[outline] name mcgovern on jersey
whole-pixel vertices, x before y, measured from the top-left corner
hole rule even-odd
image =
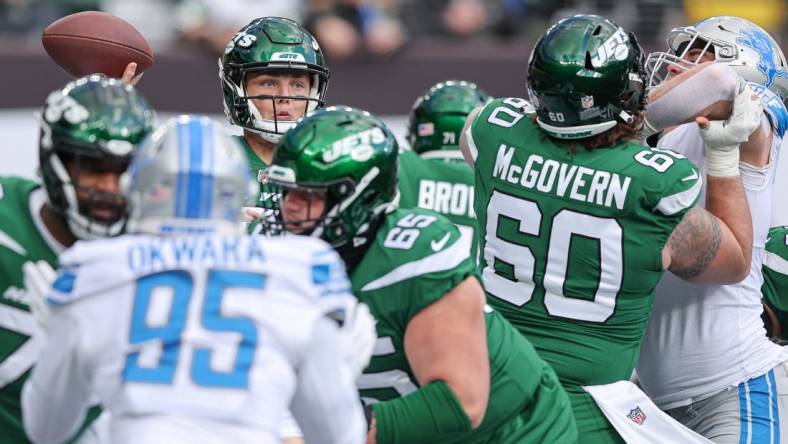
[[[535,189],[543,193],[553,194],[559,197],[568,197],[573,200],[601,205],[609,208],[614,207],[619,210],[623,209],[631,180],[628,176],[576,165],[571,165],[551,159],[547,159],[537,154],[530,154],[523,166],[512,165],[512,161],[516,148],[502,143],[499,147],[492,173],[493,177],[527,189]],[[587,186],[586,195],[581,191]]]

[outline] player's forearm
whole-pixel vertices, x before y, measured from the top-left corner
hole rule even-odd
[[[22,402],[23,422],[26,434],[34,442],[43,444],[50,443],[62,443],[75,434],[84,420],[87,406],[83,406],[78,402],[68,402],[67,396],[68,390],[59,390],[64,387],[55,381],[39,381],[35,376],[35,370],[24,386],[22,393]]]
[[[645,113],[648,124],[658,130],[694,121],[695,117],[705,117],[711,120],[726,120],[731,112],[731,101],[736,91],[737,82],[735,73],[729,66],[708,62],[674,77],[660,85],[651,91]]]
[[[291,405],[292,412],[302,430],[304,439],[307,443],[359,444],[364,442],[366,426],[362,409],[351,375],[352,371],[342,359],[341,340],[336,325],[325,317],[315,324],[311,343],[297,372],[298,381]]]
[[[87,375],[78,363],[77,347],[79,335],[78,326],[67,316],[54,316],[48,321],[46,337],[49,339],[39,354],[39,359],[32,371],[23,388],[21,398],[24,428],[29,437],[36,443],[62,443],[75,434],[83,422],[89,406],[90,390]]]
[[[375,424],[374,442],[378,444],[426,444],[431,443],[472,430],[471,422],[451,388],[444,381],[434,381],[405,396],[378,403],[372,405]]]
[[[724,223],[723,230],[728,230],[735,240],[736,245],[721,245],[720,251],[715,259],[715,274],[721,278],[728,277],[729,283],[741,281],[749,273],[752,251],[752,221],[746,196],[740,176],[724,177],[707,176],[707,184],[706,209]],[[723,233],[723,242],[725,242],[725,233]]]

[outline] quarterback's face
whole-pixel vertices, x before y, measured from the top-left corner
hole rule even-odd
[[[291,233],[300,234],[311,231],[317,225],[324,213],[326,204],[325,195],[322,191],[294,189],[283,192],[283,200],[281,209],[286,231]]]
[[[291,73],[281,73],[275,74],[263,72],[248,74],[246,80],[246,92],[249,97],[262,96],[277,96],[277,98],[260,98],[251,99],[264,120],[294,121],[303,116],[306,111],[309,101],[291,97],[301,97],[308,98],[311,84],[310,75]]]
[[[80,212],[92,219],[105,223],[114,223],[122,218],[126,205],[125,199],[120,192],[120,177],[127,170],[128,162],[118,162],[81,157],[66,162],[66,167],[72,179],[76,193]]]

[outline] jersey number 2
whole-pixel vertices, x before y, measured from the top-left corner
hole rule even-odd
[[[123,375],[124,382],[172,384],[181,355],[181,336],[186,326],[194,284],[191,273],[183,270],[171,270],[142,277],[138,281],[131,318],[129,342],[134,350],[127,355]],[[191,355],[190,372],[192,381],[199,386],[217,388],[246,389],[249,383],[249,371],[253,361],[258,339],[257,329],[254,321],[248,318],[222,316],[220,308],[225,290],[229,288],[246,288],[262,290],[265,284],[265,276],[258,273],[222,270],[210,270],[207,277],[205,292],[201,300],[200,323],[205,330],[216,333],[234,333],[240,336],[233,368],[228,371],[214,370],[211,366],[212,349],[205,347],[195,347]],[[152,296],[155,291],[170,292],[171,302],[166,322],[157,322],[155,326],[149,323]],[[142,350],[159,354],[156,366],[141,366],[139,361]],[[156,313],[167,312],[158,306]]]

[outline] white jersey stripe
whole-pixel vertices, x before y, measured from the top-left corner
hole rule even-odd
[[[471,156],[473,161],[475,162],[478,156],[478,149],[473,138],[472,133],[472,124],[467,130],[465,134],[466,136],[467,145],[469,153]]]
[[[448,248],[435,254],[426,257],[422,259],[401,265],[390,272],[367,284],[361,290],[362,292],[376,290],[423,274],[441,271],[448,270],[457,266],[463,261],[467,259],[471,244],[470,239],[460,236],[457,241]]]
[[[692,187],[684,191],[671,195],[663,197],[658,203],[655,209],[661,213],[668,216],[678,213],[678,212],[691,206],[696,200],[702,189],[702,180],[699,176]]]
[[[766,250],[763,265],[768,268],[776,272],[786,275],[788,275],[788,261],[776,254]]]
[[[13,353],[0,363],[0,388],[16,380],[29,369],[33,366],[36,361],[41,345],[41,336],[39,333],[40,328],[38,323],[30,312],[4,305],[0,305],[0,327],[24,334],[29,336],[26,342]]]

